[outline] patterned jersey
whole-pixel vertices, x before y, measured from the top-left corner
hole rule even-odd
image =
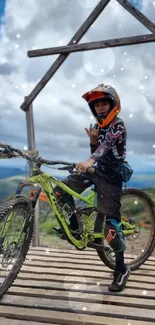
[[[90,145],[91,147],[91,158],[93,158],[97,164],[98,168],[102,170],[105,167],[112,168],[116,167],[122,162],[123,162],[126,156],[126,140],[127,134],[125,126],[123,120],[117,117],[116,117],[107,128],[100,128],[99,131],[98,140],[97,145]]]

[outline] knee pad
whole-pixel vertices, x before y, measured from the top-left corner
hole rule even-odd
[[[116,253],[117,253],[124,251],[126,248],[125,243],[123,238],[122,227],[121,223],[114,219],[109,219],[111,218],[107,219],[106,218],[106,222],[104,230],[105,238],[107,242],[114,251]]]

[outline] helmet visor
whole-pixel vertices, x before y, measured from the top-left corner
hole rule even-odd
[[[105,94],[103,92],[99,91],[93,91],[87,94],[87,102],[91,102],[96,100],[99,99],[104,99],[105,98]]]

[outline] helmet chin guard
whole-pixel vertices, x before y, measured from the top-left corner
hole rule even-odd
[[[85,93],[82,97],[83,98],[86,100],[90,108],[92,113],[96,120],[100,128],[107,126],[118,114],[121,110],[120,98],[119,97],[115,89],[111,86],[102,84],[96,87],[90,91]],[[95,104],[100,100],[110,101],[111,106],[110,110],[106,117],[101,117],[97,114],[95,108]]]

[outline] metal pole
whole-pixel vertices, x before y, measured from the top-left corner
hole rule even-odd
[[[34,123],[33,112],[33,108],[32,104],[27,108],[26,113],[26,122],[27,134],[28,150],[36,150],[35,145],[35,138]],[[35,214],[34,231],[32,241],[32,246],[39,246],[40,242],[39,237],[39,201],[38,201],[35,208]],[[33,162],[29,162],[29,177],[31,174],[33,166]]]

